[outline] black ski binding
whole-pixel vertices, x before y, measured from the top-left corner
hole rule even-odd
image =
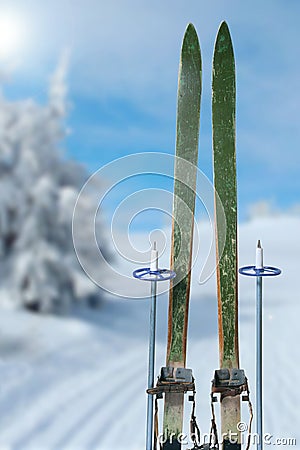
[[[169,366],[161,368],[161,373],[157,381],[156,387],[147,390],[147,394],[157,395],[158,398],[162,398],[164,392],[165,393],[173,392],[180,393],[185,393],[189,391],[195,392],[195,385],[194,380],[191,369],[183,368],[176,368]]]
[[[232,368],[234,369],[220,369],[215,371],[214,378],[212,381],[212,393],[221,393],[222,397],[229,396],[234,396],[239,395],[243,392],[248,390],[247,379],[243,369]],[[213,402],[217,401],[217,397],[213,397]]]

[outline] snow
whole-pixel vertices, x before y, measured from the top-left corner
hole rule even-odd
[[[148,327],[148,300],[108,298],[99,310],[93,311],[77,307],[72,316],[64,317],[40,316],[21,311],[1,309],[0,320],[0,449],[92,449],[107,450],[117,447],[123,450],[141,450],[144,446]],[[277,438],[297,438],[297,449],[300,441],[300,423],[298,411],[300,397],[297,381],[299,365],[299,327],[297,323],[300,312],[299,297],[299,265],[300,243],[299,239],[300,217],[279,216],[253,219],[240,225],[240,265],[251,264],[255,257],[256,239],[262,239],[266,264],[282,267],[282,276],[264,281],[264,399],[265,431]],[[196,261],[193,273],[188,349],[188,366],[193,368],[197,386],[197,417],[203,432],[209,432],[210,408],[209,403],[210,381],[218,364],[215,280],[211,279],[204,285],[198,285],[199,268]],[[255,306],[254,302],[255,284],[252,278],[240,277],[240,341],[241,363],[249,379],[253,404],[255,393]],[[167,297],[164,293],[158,300],[157,374],[165,359]],[[208,228],[200,224],[204,242]],[[244,419],[248,421],[247,408],[243,407]],[[187,403],[187,414],[191,406]]]

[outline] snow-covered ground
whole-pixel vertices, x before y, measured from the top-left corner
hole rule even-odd
[[[148,300],[107,299],[100,310],[95,312],[79,309],[70,317],[39,316],[20,311],[0,310],[0,449],[91,449],[108,450],[114,448],[125,450],[140,450],[144,448],[145,405],[148,329]],[[266,252],[265,264],[280,266],[284,272],[281,277],[264,281],[264,397],[265,431],[277,438],[297,438],[297,445],[292,448],[300,448],[299,392],[298,385],[300,335],[298,321],[300,314],[299,294],[300,254],[300,217],[279,216],[253,220],[240,226],[240,265],[251,264],[254,258],[256,241],[260,237]],[[210,381],[218,363],[215,279],[201,286],[197,282],[197,264],[193,274],[188,350],[188,366],[193,368],[197,384],[197,416],[202,432],[209,432],[210,411],[209,406]],[[241,366],[246,370],[254,402],[255,349],[254,304],[255,285],[253,279],[242,278],[240,282],[240,338]],[[157,350],[157,373],[165,358],[167,296],[159,298]],[[245,420],[249,419],[245,408]]]

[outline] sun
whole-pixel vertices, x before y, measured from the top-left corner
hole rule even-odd
[[[4,13],[4,14],[0,12],[0,59],[5,59],[16,54],[20,48],[24,37],[22,20],[19,17],[12,13]]]

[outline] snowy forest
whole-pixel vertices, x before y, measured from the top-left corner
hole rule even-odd
[[[66,313],[74,302],[81,301],[94,305],[99,302],[100,289],[90,281],[78,263],[72,241],[72,216],[75,203],[81,188],[88,177],[88,172],[83,166],[73,160],[67,159],[62,149],[67,130],[66,123],[67,105],[67,89],[65,81],[66,63],[62,61],[50,79],[47,104],[40,104],[31,99],[8,101],[2,91],[0,95],[0,268],[1,304],[10,307],[25,307],[33,311],[57,313]],[[84,233],[86,223],[96,209],[97,196],[97,185],[94,192],[90,190],[88,196],[81,204],[80,216]],[[84,235],[82,244],[92,263],[96,255],[90,244],[90,236]],[[101,236],[101,224],[98,218],[97,234]]]

